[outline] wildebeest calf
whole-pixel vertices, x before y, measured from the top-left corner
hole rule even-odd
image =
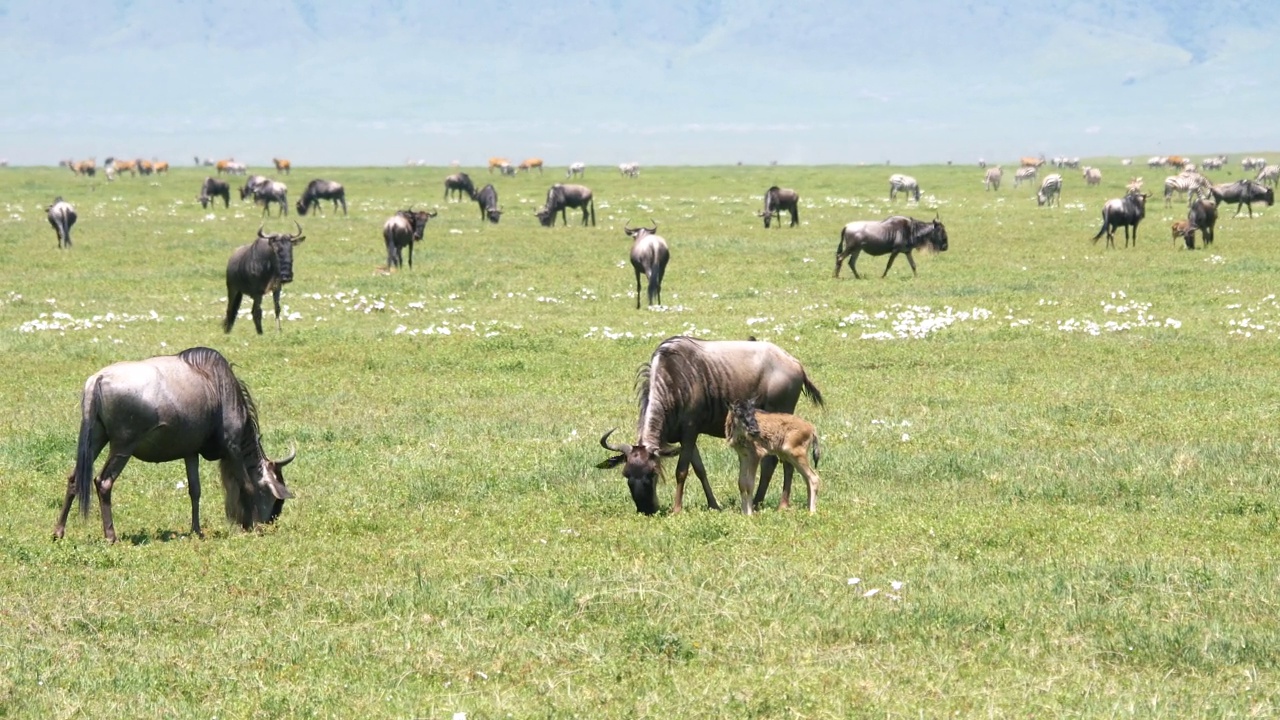
[[[756,471],[763,457],[772,456],[794,468],[805,478],[808,488],[808,510],[815,513],[820,480],[816,470],[821,454],[817,432],[812,424],[794,415],[787,413],[764,412],[756,409],[752,400],[734,402],[726,415],[725,436],[728,443],[739,455],[739,490],[743,514],[752,514],[754,509],[753,495]],[[779,507],[784,509],[790,506],[790,484],[787,478],[784,483]],[[807,456],[813,457],[811,467]]]

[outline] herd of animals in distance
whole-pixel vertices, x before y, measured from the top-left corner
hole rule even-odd
[[[707,341],[680,335],[662,341],[638,374],[639,416],[635,443],[611,442],[612,429],[601,437],[600,446],[614,454],[597,466],[621,469],[638,513],[658,513],[657,491],[661,458],[678,456],[672,512],[680,512],[689,469],[698,477],[710,508],[719,509],[695,441],[701,434],[724,438],[739,456],[739,507],[748,515],[761,507],[774,470],[781,461],[785,477],[779,507],[789,507],[793,470],[806,480],[808,511],[816,512],[820,481],[816,469],[821,453],[817,429],[793,413],[801,394],[820,406],[823,396],[798,360],[769,341]],[[53,535],[61,539],[73,503],[87,516],[92,484],[99,500],[105,538],[116,541],[110,502],[113,485],[131,456],[151,463],[185,461],[191,505],[191,532],[200,536],[198,457],[219,461],[228,520],[247,529],[276,520],[291,494],[281,472],[297,453],[272,461],[262,448],[256,409],[248,390],[222,355],[210,348],[191,348],[178,354],[113,364],[92,375],[85,383],[76,459]],[[1227,156],[1204,158],[1199,166],[1184,157],[1151,157],[1147,167],[1177,170],[1163,182],[1166,207],[1179,195],[1187,197],[1188,215],[1172,225],[1172,236],[1194,249],[1197,232],[1205,246],[1212,245],[1219,204],[1236,204],[1236,215],[1257,201],[1271,207],[1280,167],[1249,156],[1240,165],[1257,177],[1215,185],[1200,171],[1224,168]],[[262,299],[270,293],[279,333],[281,287],[293,280],[293,248],[306,239],[295,219],[296,233],[263,233],[232,252],[226,268],[227,308],[222,330],[231,333],[244,297],[250,296],[255,332],[262,334]],[[858,255],[889,256],[883,278],[901,253],[916,275],[913,249],[947,250],[948,238],[943,222],[896,215],[884,220],[852,221],[842,228],[833,271],[837,278],[845,259],[856,278]],[[239,198],[288,216],[287,184],[249,172],[243,162],[195,160],[216,170],[200,186],[201,207],[231,202],[232,184],[222,176],[244,176]],[[647,303],[661,305],[661,282],[671,254],[652,219],[651,226],[623,227],[632,242],[630,258],[636,277],[636,308],[640,309],[642,277],[647,281]],[[1064,169],[1078,170],[1088,185],[1101,184],[1101,172],[1074,158],[1022,157],[1014,174],[1015,187],[1040,180],[1035,199],[1043,207],[1060,203]],[[1105,202],[1098,234],[1113,248],[1115,231],[1123,227],[1126,247],[1135,240],[1149,197],[1139,176],[1129,180],[1124,196]],[[409,209],[398,211],[382,225],[389,271],[413,264],[413,249],[436,212]],[[554,183],[535,215],[543,227],[568,224],[567,210],[581,210],[583,225],[595,226],[594,195],[584,184]],[[445,198],[467,196],[478,205],[481,222],[499,223],[503,213],[492,182],[479,189],[465,172],[445,177]],[[799,224],[800,195],[793,189],[774,186],[765,191],[759,216],[765,227]],[[309,182],[294,207],[299,216],[320,212],[324,201],[347,214],[345,188],[339,183],[318,178]],[[60,249],[70,249],[75,206],[60,197],[46,210]],[[167,172],[169,163],[108,158],[103,169],[107,179]],[[534,157],[515,166],[503,158],[491,158],[488,173],[543,172],[543,161]],[[903,193],[919,201],[922,189],[914,177],[895,173],[889,177],[889,199]],[[1003,167],[978,161],[987,191],[998,191],[1004,175]],[[61,162],[77,175],[96,176],[95,161]],[[639,178],[640,165],[626,162],[616,168],[624,177]],[[585,178],[586,165],[573,162],[564,179]],[[290,160],[273,159],[277,174],[290,175]],[[108,445],[109,457],[95,478],[92,466]]]

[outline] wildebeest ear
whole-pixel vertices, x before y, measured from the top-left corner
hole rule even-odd
[[[597,464],[595,467],[599,469],[609,469],[617,466],[625,462],[626,458],[624,455],[618,455],[609,458]]]
[[[290,238],[292,245],[296,245],[304,241],[307,238],[304,236],[299,236],[295,237]]]
[[[266,480],[273,496],[278,500],[292,499],[294,496],[290,490],[282,483],[273,476],[266,476]]]

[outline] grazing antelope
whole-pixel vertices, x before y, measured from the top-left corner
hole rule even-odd
[[[528,172],[535,168],[542,174],[543,172],[543,160],[539,158],[529,158],[519,164],[518,169],[522,171]]]
[[[491,157],[488,161],[488,170],[491,175],[496,168],[501,172],[503,168],[510,165],[509,161],[505,158],[497,157]]]
[[[290,160],[282,158],[273,158],[272,160],[277,170],[278,173],[291,174],[291,164]]]

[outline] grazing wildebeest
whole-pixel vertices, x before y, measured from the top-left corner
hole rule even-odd
[[[921,192],[916,179],[910,176],[899,174],[894,174],[890,176],[889,198],[891,201],[895,199],[898,192],[903,192],[913,196],[914,200],[919,201]]]
[[[546,204],[535,213],[544,227],[554,227],[554,218],[557,212],[561,215],[563,224],[567,226],[567,208],[581,208],[583,214],[582,225],[587,226],[589,217],[591,226],[596,226],[594,203],[592,191],[584,185],[562,184],[557,183],[548,190]]]
[[[636,308],[639,309],[641,300],[640,294],[641,276],[645,276],[647,280],[648,305],[661,304],[661,285],[670,256],[668,246],[664,238],[656,234],[658,225],[651,218],[652,228],[631,228],[628,222],[624,224],[624,233],[634,240],[630,252],[630,261],[635,273],[636,283]]]
[[[253,190],[254,202],[262,205],[263,209],[262,216],[268,216],[270,204],[276,203],[280,211],[280,216],[287,216],[287,186],[283,183],[269,179],[266,183],[257,185]]]
[[[651,515],[658,511],[657,487],[661,458],[678,454],[673,512],[682,512],[685,479],[691,466],[700,481],[710,509],[719,509],[696,445],[698,435],[724,436],[726,414],[732,402],[753,399],[761,410],[792,412],[802,392],[820,406],[823,402],[821,393],[808,377],[800,362],[774,344],[760,341],[709,341],[678,335],[663,341],[638,373],[639,420],[635,444],[611,444],[608,439],[614,430],[605,433],[600,441],[601,446],[618,454],[596,465],[601,469],[624,465],[623,474],[638,512]],[[762,502],[778,459],[769,457],[761,465],[761,481],[753,501],[757,509]],[[791,468],[785,467],[783,499],[789,499]]]
[[[312,179],[295,205],[298,214],[305,216],[313,207],[317,214],[321,211],[321,200],[332,200],[335,213],[340,205],[345,217],[347,214],[347,206],[345,198],[345,188],[340,183],[321,179]]]
[[[991,191],[991,190],[998,191],[1002,179],[1003,173],[999,165],[986,169],[984,177],[984,185],[986,190]]]
[[[585,164],[581,162],[573,162],[568,168],[566,174],[566,178],[580,177],[585,177]]]
[[[240,198],[243,201],[254,195],[257,188],[270,182],[269,179],[261,175],[247,176],[245,183],[241,188],[239,192]]]
[[[1042,206],[1047,205],[1051,206],[1056,203],[1060,207],[1060,198],[1062,182],[1062,178],[1060,174],[1052,173],[1045,177],[1036,196],[1038,206]]]
[[[256,408],[246,385],[235,376],[228,361],[215,350],[198,346],[174,355],[111,364],[89,377],[84,386],[75,466],[68,479],[64,502],[54,529],[54,538],[62,539],[73,501],[78,500],[81,515],[88,517],[90,484],[95,486],[100,505],[104,534],[109,543],[116,541],[111,502],[113,486],[131,457],[150,463],[185,461],[193,535],[202,535],[199,514],[200,495],[199,457],[219,461],[227,518],[247,530],[260,523],[269,524],[279,516],[285,499],[294,497],[283,481],[282,469],[297,456],[295,451],[277,461],[270,460],[263,451]],[[93,465],[103,449],[109,445],[111,450],[101,472],[94,478]]]
[[[781,225],[781,215],[783,211],[789,212],[790,218],[789,228],[799,224],[798,217],[799,194],[794,190],[789,188],[781,188],[775,185],[769,188],[764,195],[763,202],[763,209],[756,214],[763,219],[764,228],[769,228],[773,219],[777,219],[779,228]]]
[[[464,172],[460,172],[446,177],[444,181],[444,198],[447,202],[452,196],[456,194],[458,202],[462,200],[463,193],[465,192],[468,198],[474,200],[476,195],[474,184],[468,174]]]
[[[1265,186],[1255,181],[1249,180],[1240,180],[1235,182],[1227,184],[1211,185],[1210,191],[1215,201],[1220,205],[1224,203],[1237,203],[1237,208],[1233,218],[1240,213],[1242,206],[1247,206],[1250,218],[1252,215],[1252,203],[1260,201],[1270,208],[1274,202],[1274,189]]]
[[[479,206],[482,221],[488,219],[491,223],[496,224],[499,222],[502,212],[498,202],[498,196],[495,188],[491,183],[488,184],[473,196]]]
[[[402,248],[408,247],[408,265],[412,270],[413,262],[413,251],[415,242],[421,240],[429,219],[436,217],[437,213],[428,211],[415,211],[410,209],[399,211],[384,223],[383,233],[388,257],[388,271],[403,267]]]
[[[215,197],[221,197],[224,201],[224,208],[229,206],[230,187],[228,183],[213,176],[208,176],[203,182],[198,199],[203,208],[207,209]]]
[[[291,164],[290,160],[281,158],[273,158],[272,160],[278,172],[286,174],[291,174]]]
[[[1206,248],[1214,242],[1215,225],[1218,218],[1217,206],[1212,201],[1201,199],[1192,203],[1188,211],[1188,220],[1194,230],[1199,230],[1203,236],[1202,244]],[[1192,243],[1195,237],[1188,238]]]
[[[1096,186],[1100,184],[1102,179],[1102,175],[1100,169],[1091,167],[1085,167],[1082,172],[1082,174],[1087,186]]]
[[[915,277],[917,273],[911,251],[923,247],[939,252],[946,251],[948,247],[948,238],[945,227],[937,218],[931,221],[919,221],[905,216],[894,216],[882,221],[854,221],[842,228],[836,252],[836,262],[833,276],[838,278],[844,258],[849,257],[849,266],[856,278],[860,278],[855,266],[858,255],[862,252],[875,256],[891,254],[882,277],[886,276],[898,254],[905,254]]]
[[[1132,240],[1135,247],[1139,222],[1145,217],[1145,203],[1149,195],[1144,193],[1129,193],[1122,198],[1110,199],[1104,206],[1102,213],[1102,227],[1092,239],[1094,243],[1105,234],[1107,239],[1106,246],[1114,248],[1114,230],[1118,227],[1124,227],[1125,235],[1125,247],[1129,246],[1129,226],[1133,227],[1133,236]]]
[[[47,209],[47,215],[48,221],[55,231],[59,249],[70,249],[72,245],[71,234],[71,228],[76,223],[77,216],[73,206],[58,195],[53,203]]]
[[[763,412],[755,408],[754,402],[747,400],[733,403],[726,415],[725,435],[727,442],[739,456],[739,493],[744,514],[752,514],[754,504],[752,494],[757,469],[764,457],[771,456],[799,472],[807,483],[809,513],[815,513],[820,483],[820,479],[815,469],[819,463],[821,450],[816,428],[810,423],[790,413]],[[789,507],[789,492],[785,495],[781,507]],[[813,457],[811,465],[807,456]]]
[[[243,297],[247,294],[252,298],[252,318],[258,334],[263,334],[262,321],[262,296],[269,291],[272,295],[277,331],[281,331],[280,311],[280,297],[282,286],[293,281],[293,247],[306,239],[296,221],[297,234],[280,233],[264,234],[260,225],[255,242],[236,248],[230,256],[227,267],[226,276],[228,306],[223,325],[224,333],[230,333],[236,320]]]
[[[1015,172],[1014,180],[1016,189],[1022,184],[1030,182],[1036,178],[1038,173],[1038,168],[1034,167],[1022,167]]]

